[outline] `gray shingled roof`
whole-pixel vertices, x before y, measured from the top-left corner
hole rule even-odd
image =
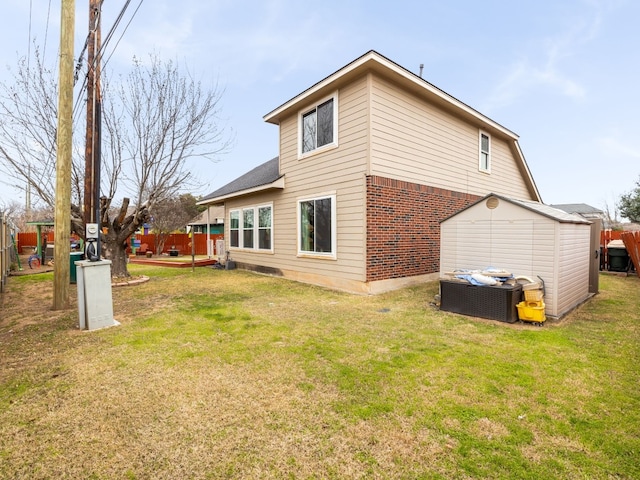
[[[507,200],[548,217],[556,220],[562,223],[585,223],[587,224],[592,223],[582,217],[557,208],[552,205],[548,205],[530,200],[523,200],[501,197]]]
[[[199,203],[215,198],[220,197],[265,185],[272,183],[281,177],[279,170],[279,157],[275,157],[232,181],[220,188],[202,198]]]
[[[551,206],[569,213],[575,213],[583,215],[588,214],[602,214],[603,211],[584,203],[580,203],[576,204],[555,204]]]

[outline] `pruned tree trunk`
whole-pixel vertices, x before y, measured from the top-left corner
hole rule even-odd
[[[102,225],[107,227],[107,233],[101,235],[102,247],[102,254],[112,262],[111,267],[111,271],[112,277],[128,277],[130,275],[127,269],[127,256],[126,251],[130,237],[149,219],[149,213],[146,205],[139,206],[132,215],[126,215],[130,201],[128,198],[124,198],[120,209],[117,216],[111,221],[109,214],[109,199],[103,197],[101,201]]]
[[[105,241],[103,245],[103,250],[104,256],[112,262],[111,267],[111,277],[128,277],[130,275],[127,269],[127,256],[126,252],[127,244],[126,242],[120,242],[115,239],[110,237],[116,236],[109,232],[105,237]]]

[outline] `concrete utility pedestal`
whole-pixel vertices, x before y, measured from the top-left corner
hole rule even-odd
[[[79,318],[79,326],[81,330],[94,330],[118,325],[113,316],[113,305],[112,300],[110,260],[91,261],[85,260],[75,262],[77,269],[77,283]]]

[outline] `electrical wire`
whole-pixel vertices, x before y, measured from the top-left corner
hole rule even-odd
[[[140,0],[140,1],[117,41],[111,53],[104,62],[104,66],[106,66],[115,52],[124,35],[127,31],[133,20],[136,16],[138,12],[141,7],[144,0]],[[108,44],[111,39],[112,34],[110,30],[108,37],[109,37],[103,44],[102,50],[104,50]],[[130,1],[131,0],[127,0],[127,2],[124,8],[122,13],[124,13],[124,9],[129,5]],[[118,22],[119,23],[121,19],[119,17]],[[112,31],[116,31],[113,28]]]
[[[29,72],[30,68],[30,55],[31,57],[30,50],[31,40],[32,18],[32,0],[30,0],[29,9],[29,17],[28,38],[27,59],[27,72]],[[28,89],[28,84],[27,87]]]
[[[46,53],[46,49],[48,36],[49,23],[50,19],[51,4],[51,0],[49,0],[48,8],[47,13],[47,19],[45,33],[45,37],[43,49],[43,59]]]
[[[127,0],[121,9],[114,23],[101,46],[100,50],[95,56],[95,62],[102,58],[107,47],[112,40],[116,30],[123,18],[132,0]],[[102,66],[105,67],[115,52],[119,44],[142,5],[144,0],[140,0],[136,8],[121,34],[107,59]],[[84,75],[83,82],[74,106],[74,111],[79,111],[78,107],[87,87],[87,82],[88,70],[86,75]],[[85,54],[90,36],[90,34],[88,34],[76,68],[76,75],[79,79],[79,72],[82,67],[82,58]],[[88,69],[93,67],[87,64],[87,69]],[[74,117],[74,125],[76,121]]]

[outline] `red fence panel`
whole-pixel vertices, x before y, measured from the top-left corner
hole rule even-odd
[[[640,276],[640,232],[623,232],[621,236],[628,254],[632,261],[636,271],[636,275]]]
[[[37,245],[37,232],[19,232],[17,241],[18,247],[18,251],[22,254],[29,254],[32,252],[27,248],[36,247]]]
[[[171,250],[175,249],[182,255],[190,255],[192,251],[191,246],[192,239],[185,233],[170,234],[166,239],[162,253],[167,253]],[[195,255],[207,255],[207,236],[204,232],[200,234],[194,234],[194,250]],[[140,241],[140,244],[147,244],[149,250],[156,254],[155,249],[156,234],[147,234],[145,235],[136,235],[135,238]],[[210,234],[209,237],[213,244],[212,256],[216,256],[215,247],[216,240],[224,238],[223,234]]]
[[[173,246],[183,255],[191,255],[191,239],[187,233],[169,234],[161,253],[167,253]],[[18,251],[22,254],[30,254],[31,250],[25,247],[36,247],[38,243],[37,240],[37,232],[19,232],[17,236],[17,241]],[[195,255],[207,255],[207,235],[204,233],[194,234],[195,244]],[[151,234],[143,235],[137,234],[135,239],[140,241],[140,244],[147,244],[149,250],[155,253],[155,244],[156,234]],[[223,239],[225,235],[219,234],[210,234],[209,237],[213,244],[212,256],[216,256],[215,247],[215,243],[217,239]],[[52,230],[47,233],[47,243],[51,245],[54,241],[54,234]],[[132,251],[129,245],[127,252]]]
[[[601,248],[601,270],[605,271],[609,270],[609,257],[607,245],[614,240],[621,240],[621,236],[624,232],[620,231],[616,231],[608,229],[603,229],[605,230],[601,230],[600,242]]]

